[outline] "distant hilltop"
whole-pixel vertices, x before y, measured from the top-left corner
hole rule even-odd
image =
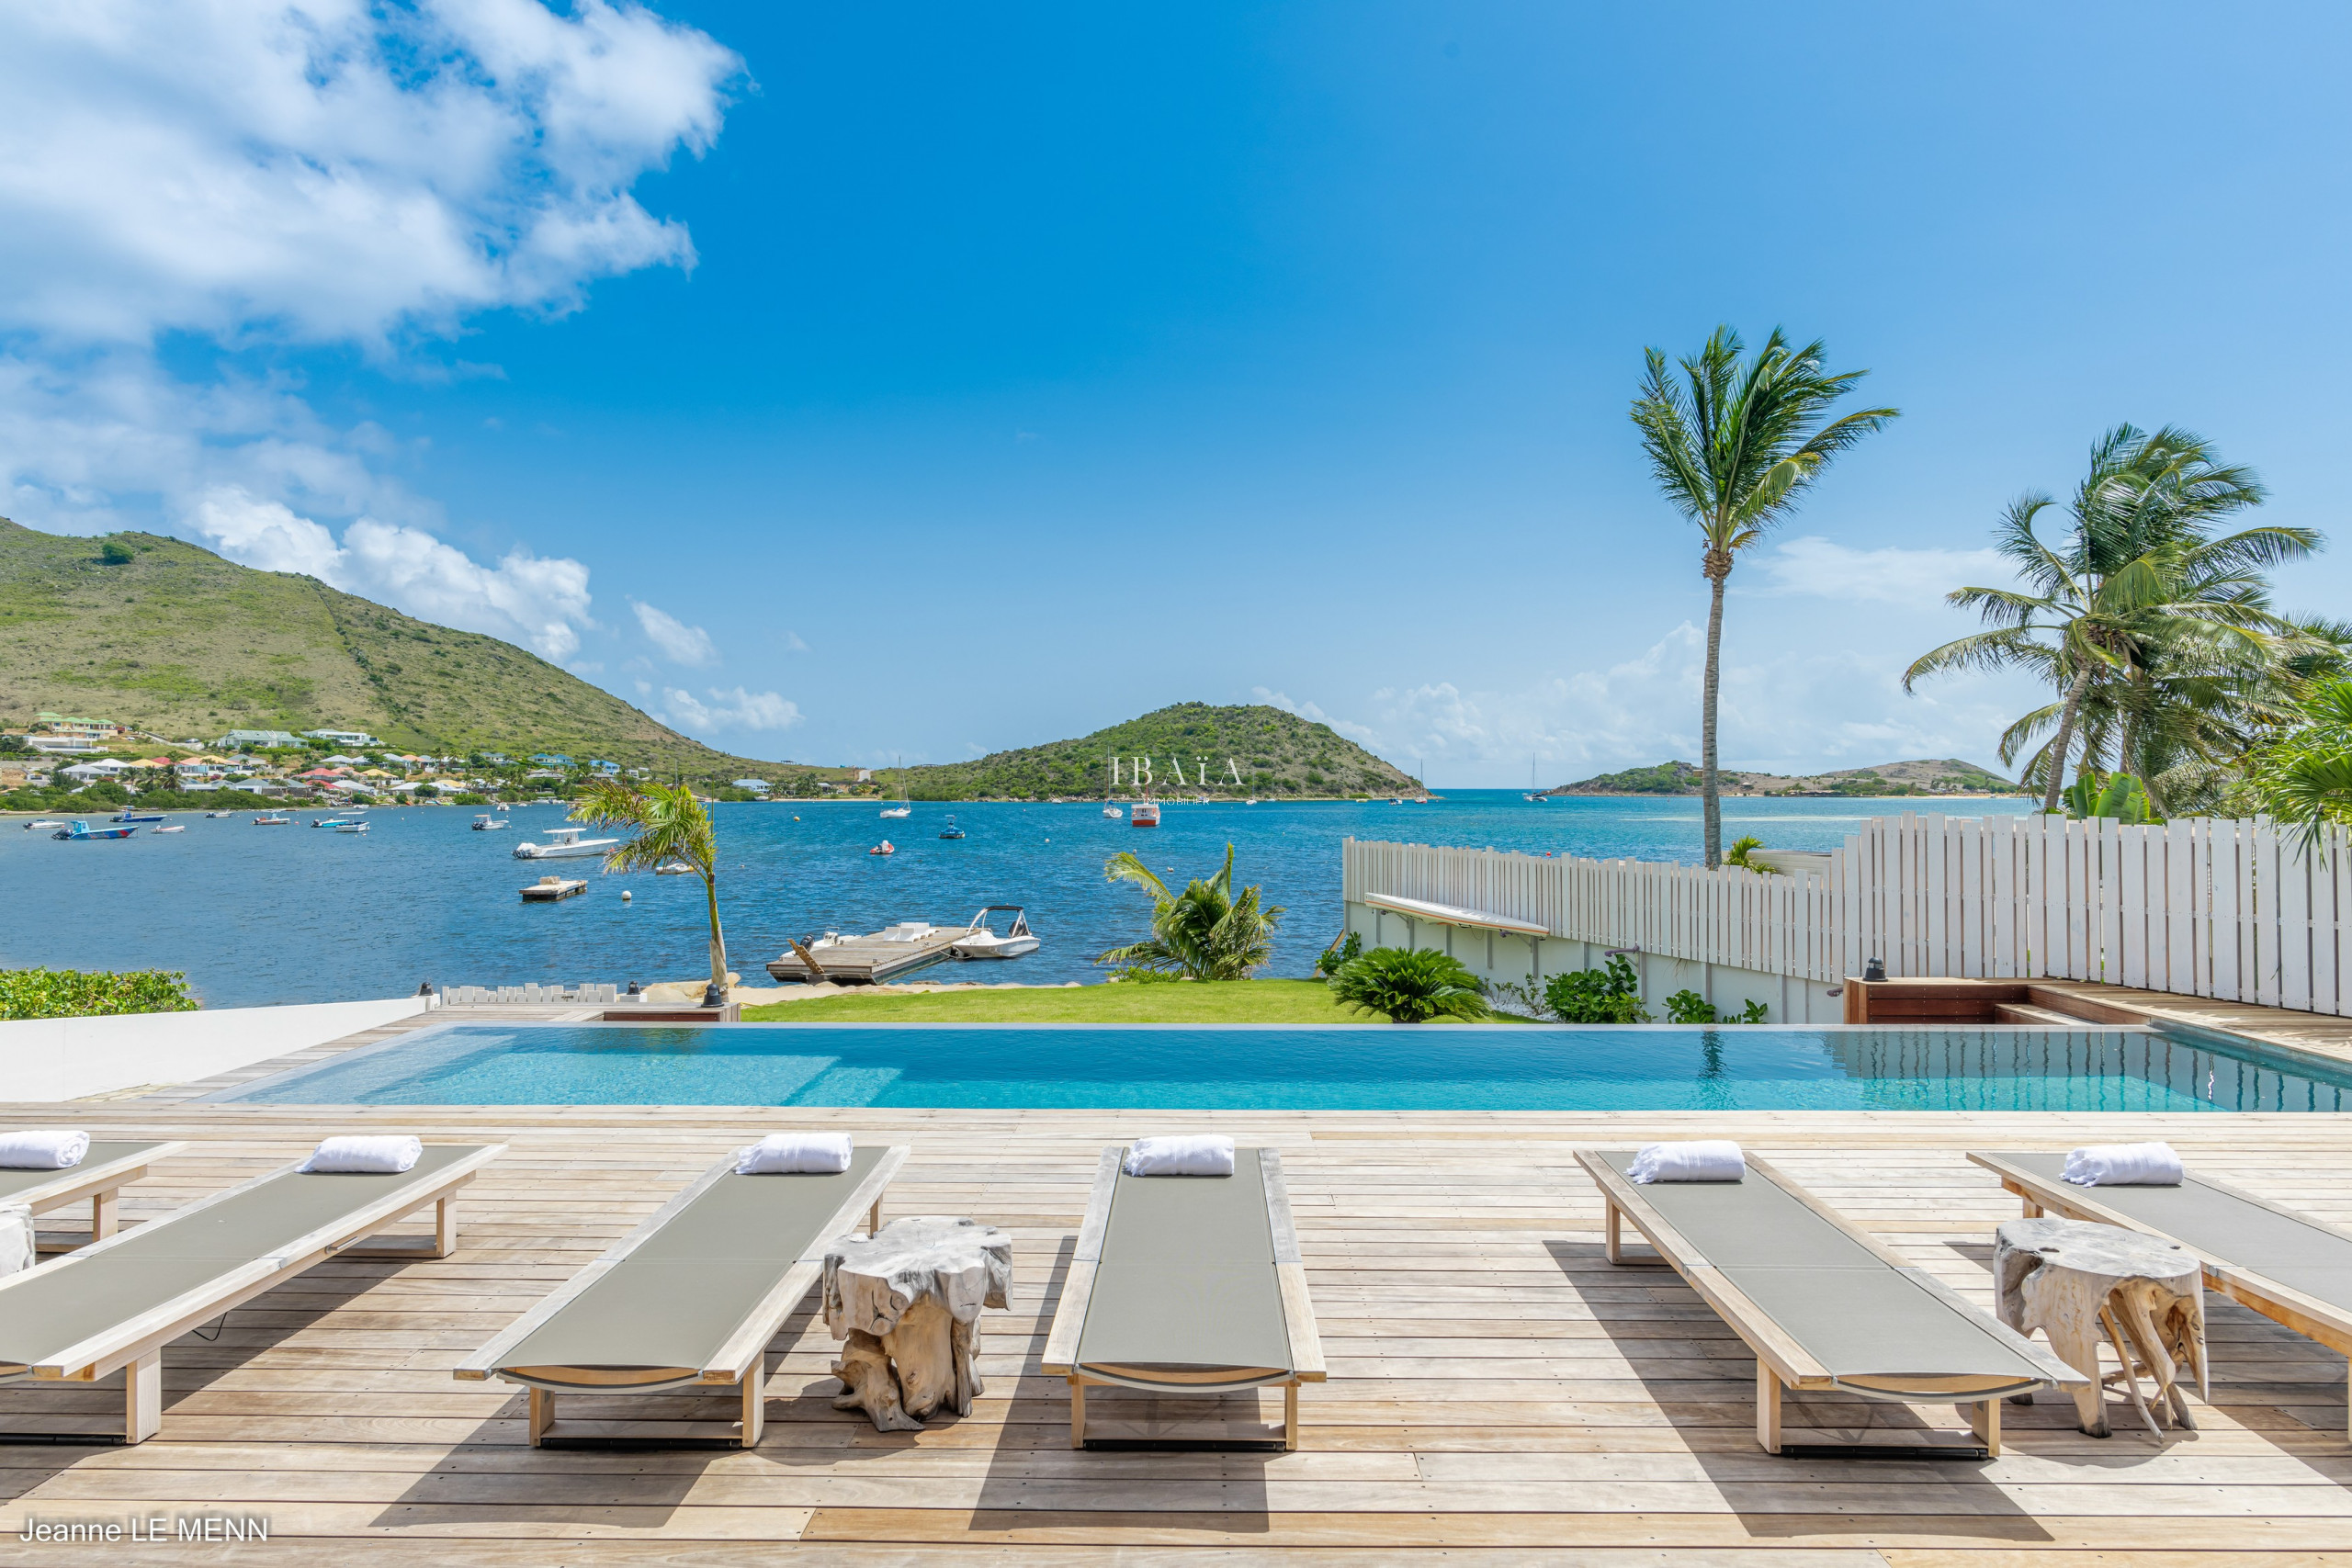
[[[1953,795],[2014,795],[2026,793],[2024,786],[1979,766],[1955,759],[1905,761],[1801,777],[1722,769],[1719,785],[1725,795],[1789,796],[1882,796]],[[1603,774],[1543,792],[1547,795],[1698,795],[1703,771],[1695,763],[1671,760],[1662,764]]]
[[[910,796],[928,800],[1012,799],[1100,795],[1114,790],[1121,796],[1206,794],[1218,796],[1310,797],[1425,795],[1419,782],[1323,725],[1266,705],[1217,706],[1197,702],[1175,705],[1079,738],[991,754],[970,761],[912,767],[901,771]],[[900,771],[876,772],[877,780],[895,785]]]

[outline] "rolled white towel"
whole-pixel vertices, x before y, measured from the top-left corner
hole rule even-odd
[[[19,1206],[0,1206],[0,1277],[32,1269],[36,1260],[36,1242],[33,1220],[29,1209]]]
[[[1126,1175],[1140,1177],[1231,1177],[1235,1168],[1235,1145],[1232,1138],[1221,1135],[1195,1134],[1154,1136],[1136,1139],[1130,1145],[1122,1168]]]
[[[824,1133],[775,1133],[737,1151],[736,1173],[747,1175],[775,1174],[834,1174],[849,1169],[854,1142],[850,1134]]]
[[[299,1169],[304,1173],[394,1174],[406,1172],[414,1167],[422,1156],[422,1141],[412,1135],[338,1135],[323,1139]]]
[[[1636,1185],[1664,1182],[1736,1182],[1745,1179],[1745,1163],[1740,1145],[1727,1139],[1654,1143],[1639,1148],[1626,1173]]]
[[[86,1155],[90,1140],[86,1132],[76,1130],[30,1129],[0,1134],[0,1168],[48,1169],[72,1168],[80,1164]]]
[[[2179,1186],[2184,1179],[2183,1164],[2176,1152],[2167,1143],[2158,1142],[2086,1146],[2071,1149],[2062,1174],[2064,1179],[2078,1186]]]

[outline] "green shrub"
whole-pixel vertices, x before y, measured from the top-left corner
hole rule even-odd
[[[1397,1023],[1419,1023],[1440,1016],[1473,1020],[1484,1019],[1488,1011],[1476,976],[1457,960],[1437,950],[1378,948],[1363,953],[1340,966],[1328,983],[1336,998],[1360,1011],[1380,1014]]]
[[[0,1021],[195,1010],[200,1004],[187,993],[184,973],[154,971],[110,973],[29,969],[0,972]]]
[[[1758,1024],[1767,1021],[1767,1003],[1750,998],[1738,1015],[1724,1017],[1699,993],[1686,988],[1668,997],[1666,1001],[1668,1021],[1684,1024],[1712,1024],[1715,1023]]]
[[[1629,961],[1622,954],[1611,955],[1603,968],[1564,973],[1552,977],[1544,989],[1545,1007],[1563,1021],[1573,1023],[1636,1023],[1652,1021],[1641,1005],[1638,980]]]
[[[118,539],[108,538],[101,545],[100,558],[103,563],[108,565],[128,564],[135,558],[136,551],[129,545]]]
[[[1327,947],[1318,957],[1314,971],[1314,977],[1329,980],[1348,963],[1359,956],[1363,950],[1363,940],[1360,933],[1349,931]]]

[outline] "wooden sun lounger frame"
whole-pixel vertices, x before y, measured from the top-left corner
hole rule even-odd
[[[888,1145],[881,1159],[820,1229],[816,1237],[699,1371],[695,1382],[707,1387],[739,1386],[741,1404],[740,1447],[755,1448],[764,1431],[764,1350],[821,1275],[825,1250],[864,1213],[869,1235],[879,1228],[883,1194],[910,1156],[911,1145]],[[528,1389],[528,1434],[532,1446],[544,1446],[553,1428],[556,1391],[528,1382],[499,1368],[503,1357],[654,1235],[713,1184],[734,1170],[739,1156],[731,1153],[699,1176],[601,1256],[453,1370],[459,1381],[481,1382],[495,1376]],[[613,1393],[633,1393],[632,1386],[616,1379]],[[594,1374],[583,1369],[582,1383],[594,1382]],[[679,1386],[662,1383],[662,1392]]]
[[[159,1434],[162,1416],[161,1354],[164,1345],[330,1258],[446,1258],[457,1247],[455,1191],[472,1181],[481,1168],[504,1152],[505,1145],[490,1145],[296,1239],[276,1253],[251,1261],[130,1319],[107,1326],[27,1370],[34,1380],[87,1382],[125,1371],[125,1444],[133,1446]],[[296,1160],[161,1217],[152,1224],[179,1220],[300,1170]],[[356,1245],[414,1214],[430,1203],[435,1209],[434,1236],[372,1247]],[[75,1250],[71,1257],[0,1281],[1,1292],[14,1280],[32,1280],[50,1269],[65,1269],[147,1233],[148,1225]]]
[[[1991,1458],[2001,1453],[2000,1408],[2003,1399],[2020,1392],[2013,1382],[1993,1391],[1977,1386],[1980,1380],[1925,1377],[1906,1380],[1900,1388],[1867,1389],[1840,1379],[1811,1356],[1752,1300],[1695,1250],[1641,1194],[1641,1190],[1601,1158],[1600,1150],[1578,1148],[1575,1157],[1600,1188],[1605,1201],[1604,1247],[1607,1261],[1616,1266],[1646,1266],[1650,1261],[1623,1256],[1622,1225],[1627,1218],[1659,1254],[1658,1265],[1672,1267],[1750,1348],[1757,1360],[1757,1436],[1767,1452],[1782,1454],[1782,1396],[1788,1388],[1938,1402],[1948,1397],[1965,1411],[1973,1433]],[[2006,1328],[1934,1277],[1917,1268],[1751,1152],[1746,1165],[1933,1295],[1988,1323],[2043,1370],[2049,1382],[2072,1387],[2087,1381],[2042,1348]],[[1836,1451],[1851,1454],[1854,1446],[1842,1446]]]
[[[187,1149],[185,1141],[167,1141],[135,1154],[97,1164],[89,1164],[58,1170],[52,1181],[24,1189],[0,1201],[9,1205],[26,1207],[35,1217],[87,1199],[91,1205],[91,1244],[116,1235],[119,1226],[119,1194],[122,1187],[144,1179],[151,1166]],[[54,1243],[39,1246],[40,1253],[73,1252],[88,1244]]]
[[[1070,1395],[1070,1445],[1081,1450],[1086,1443],[1085,1388],[1089,1386],[1123,1386],[1155,1393],[1182,1393],[1190,1385],[1218,1393],[1246,1387],[1282,1386],[1284,1392],[1283,1450],[1297,1449],[1300,1384],[1328,1380],[1278,1150],[1263,1146],[1258,1151],[1293,1370],[1286,1374],[1241,1382],[1207,1375],[1172,1375],[1155,1382],[1080,1372],[1076,1361],[1126,1145],[1114,1144],[1102,1151],[1087,1210],[1044,1348],[1040,1371],[1067,1379]]]
[[[2025,1217],[2039,1217],[2047,1213],[2064,1218],[2111,1224],[2179,1245],[2199,1257],[2206,1284],[2241,1304],[2346,1357],[2352,1359],[2352,1314],[2258,1272],[2238,1266],[2098,1201],[2097,1189],[2048,1180],[1986,1152],[1969,1152],[1968,1160],[1998,1175],[2006,1190],[2021,1198]],[[2343,1232],[2307,1213],[2300,1213],[2211,1177],[2198,1176],[2196,1180],[2245,1203],[2323,1230]],[[2347,1393],[2347,1437],[2352,1437],[2352,1393]]]

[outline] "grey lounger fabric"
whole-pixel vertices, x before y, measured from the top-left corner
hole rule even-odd
[[[2002,1153],[1990,1156],[2040,1179],[2054,1195],[2112,1213],[2137,1226],[2179,1242],[2205,1258],[2267,1279],[2352,1314],[2352,1237],[2320,1223],[2292,1215],[2227,1186],[2189,1173],[2179,1187],[2074,1187],[2061,1179],[2066,1156],[2057,1153]]]
[[[1259,1148],[1238,1148],[1231,1178],[1117,1178],[1077,1358],[1080,1369],[1131,1380],[1148,1376],[1147,1369],[1233,1370],[1236,1387],[1259,1383],[1293,1371]]]
[[[854,1149],[849,1169],[839,1174],[741,1176],[729,1168],[543,1322],[499,1355],[495,1371],[515,1380],[560,1390],[659,1387],[699,1380],[731,1337],[797,1261],[837,1236],[842,1211],[890,1151],[870,1145]]]
[[[1072,1447],[1086,1447],[1085,1387],[1114,1385],[1163,1393],[1213,1393],[1272,1385],[1285,1389],[1282,1446],[1296,1448],[1298,1388],[1327,1376],[1277,1151],[1238,1146],[1230,1177],[1130,1177],[1120,1168],[1125,1150],[1115,1145],[1102,1151],[1092,1194],[1041,1359],[1041,1371],[1069,1382]]]
[[[42,1169],[0,1168],[0,1203],[26,1204],[39,1209],[47,1191],[78,1185],[100,1170],[120,1163],[164,1157],[155,1151],[177,1147],[161,1141],[92,1140],[83,1161],[73,1168]]]
[[[1758,1367],[1758,1440],[1769,1451],[1781,1452],[1780,1408],[1783,1388],[1836,1389],[1879,1400],[1951,1401],[1970,1408],[1972,1426],[1987,1453],[1999,1452],[1999,1401],[2046,1384],[2080,1386],[2083,1376],[1830,1213],[1752,1154],[1741,1182],[1633,1184],[1627,1175],[1632,1152],[1587,1150],[1576,1156],[1600,1185],[1607,1202],[1611,1261],[1616,1262],[1618,1214],[1626,1215],[1755,1352]]]

